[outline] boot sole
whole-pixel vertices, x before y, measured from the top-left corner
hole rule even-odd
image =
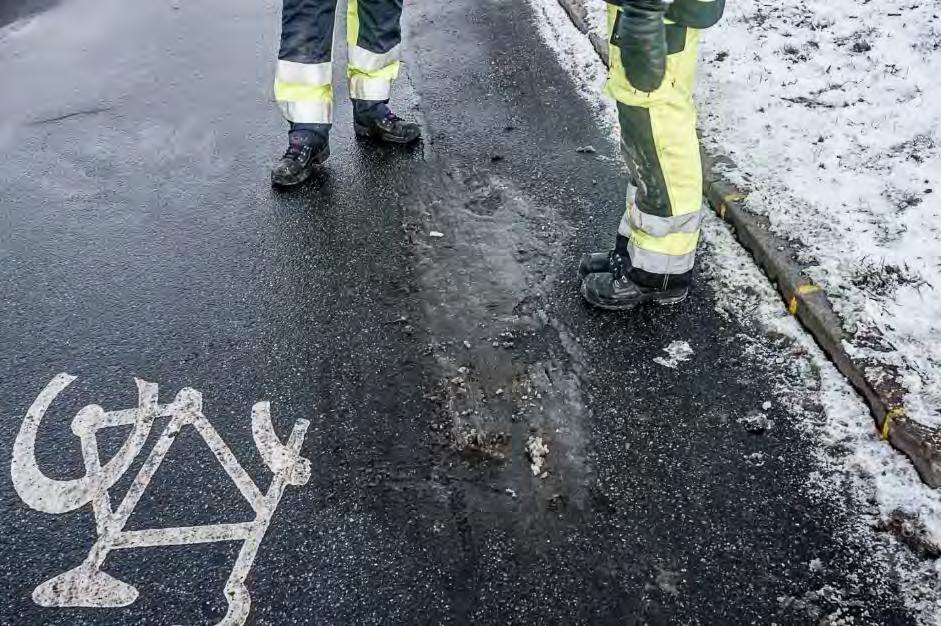
[[[361,138],[373,139],[388,143],[392,143],[402,145],[410,144],[420,139],[421,135],[415,137],[410,139],[406,138],[401,138],[382,131],[377,134],[372,132],[370,128],[366,126],[358,124],[354,122],[354,131],[355,135]]]
[[[681,294],[676,296],[664,297],[653,296],[647,300],[621,305],[595,302],[587,297],[587,290],[583,282],[580,288],[580,292],[584,300],[590,305],[603,310],[616,311],[627,311],[632,310],[644,304],[651,303],[661,306],[666,307],[678,305],[687,299],[689,294],[688,290]]]
[[[680,295],[667,298],[656,298],[652,301],[659,306],[663,306],[667,307],[674,306],[683,302],[688,298],[689,292],[687,291]]]
[[[314,171],[315,167],[309,167],[304,169],[301,176],[296,181],[284,181],[276,180],[272,173],[271,185],[279,188],[286,188],[295,187],[303,183],[310,178]],[[311,162],[311,166],[318,166],[323,164],[330,156],[330,148],[328,144],[323,150],[312,157]]]

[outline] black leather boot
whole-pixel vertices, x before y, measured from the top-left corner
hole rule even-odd
[[[630,310],[640,305],[651,302],[663,305],[678,304],[688,297],[688,286],[684,285],[676,287],[667,286],[664,290],[641,286],[630,280],[627,275],[622,272],[617,272],[602,272],[589,274],[583,281],[581,287],[581,294],[588,303],[599,308],[610,310]]]
[[[398,117],[390,110],[385,102],[377,102],[358,100],[354,100],[354,130],[357,136],[374,139],[385,142],[401,144],[409,144],[421,138],[421,130],[417,123],[407,122]]]
[[[606,252],[586,253],[581,257],[578,268],[578,274],[579,280],[583,280],[590,274],[605,272],[612,272],[612,258],[615,253],[614,249]]]
[[[289,145],[284,155],[271,171],[271,183],[277,187],[290,187],[298,185],[307,180],[316,168],[327,160],[330,154],[329,135],[321,133],[301,132],[292,131],[289,135]]]

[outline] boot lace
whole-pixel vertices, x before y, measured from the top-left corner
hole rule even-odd
[[[309,149],[309,146],[301,144],[298,145],[290,144],[287,149],[282,158],[300,161],[305,158],[305,149]]]
[[[625,261],[623,257],[615,251],[610,252],[610,265],[612,273],[614,276],[615,280],[620,280],[626,273]]]

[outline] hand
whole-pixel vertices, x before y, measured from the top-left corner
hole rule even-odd
[[[664,20],[664,15],[669,5],[662,0],[625,0],[614,28],[612,41],[620,50],[622,64],[627,80],[635,89],[645,92],[652,92],[659,88],[665,77],[666,69],[667,47]]]

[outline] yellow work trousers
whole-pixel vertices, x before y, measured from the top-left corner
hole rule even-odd
[[[626,209],[618,229],[619,247],[626,246],[630,262],[629,278],[647,287],[663,288],[688,284],[694,264],[702,216],[702,174],[693,95],[700,31],[667,22],[668,59],[665,79],[661,87],[651,93],[635,90],[627,80],[618,47],[609,45],[610,67],[605,92],[617,100],[623,151],[630,176]],[[619,10],[616,6],[608,6],[609,40]]]

